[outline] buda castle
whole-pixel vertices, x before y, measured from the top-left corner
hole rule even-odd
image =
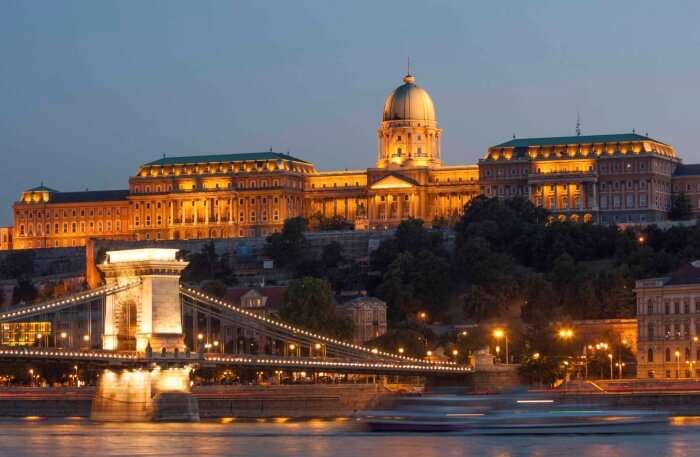
[[[407,218],[422,218],[427,224],[448,223],[459,217],[468,201],[479,195],[506,198],[520,196],[548,209],[556,219],[606,224],[655,222],[667,219],[672,193],[683,192],[690,198],[694,212],[700,212],[700,165],[683,165],[672,146],[641,134],[623,134],[515,139],[490,147],[478,164],[442,165],[441,134],[433,102],[427,91],[418,85],[414,76],[407,73],[402,84],[387,97],[377,135],[377,160],[373,168],[351,171],[318,171],[313,163],[278,151],[161,158],[141,165],[124,190],[62,192],[43,185],[25,190],[13,207],[13,226],[0,228],[0,249],[15,249],[82,246],[91,238],[134,240],[166,240],[265,236],[281,229],[285,219],[298,216],[341,217],[359,230],[391,228]]]

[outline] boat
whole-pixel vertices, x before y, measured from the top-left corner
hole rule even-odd
[[[413,432],[417,433],[454,432],[485,435],[544,434],[608,434],[631,433],[656,433],[666,431],[669,425],[669,414],[664,412],[628,409],[616,409],[594,405],[575,406],[559,403],[552,399],[527,397],[493,396],[430,396],[404,399],[392,409],[367,411],[356,417],[368,430],[376,432]]]

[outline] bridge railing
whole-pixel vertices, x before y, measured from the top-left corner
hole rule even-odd
[[[0,313],[0,322],[7,322],[34,316],[41,315],[57,311],[91,301],[101,297],[116,293],[129,289],[138,285],[141,281],[134,281],[125,284],[110,286],[104,286],[64,297],[59,299],[16,308],[10,311]]]
[[[20,348],[0,348],[0,359],[24,360],[22,359],[82,362],[94,362],[108,365],[135,366],[169,365],[173,364],[184,365],[190,364],[202,366],[240,366],[254,368],[311,371],[388,374],[398,373],[414,375],[441,374],[457,375],[470,373],[472,369],[466,366],[450,366],[431,364],[421,364],[408,361],[364,360],[336,358],[314,358],[259,355],[233,355],[187,352],[174,352],[151,354],[97,350],[80,351]]]
[[[210,296],[199,290],[182,286],[180,290],[182,295],[191,299],[243,317],[258,324],[275,330],[281,336],[286,336],[292,339],[303,338],[310,343],[317,342],[325,344],[329,349],[336,348],[341,351],[344,356],[354,356],[358,358],[371,359],[393,360],[420,365],[433,366],[445,366],[460,367],[466,369],[467,367],[451,361],[443,361],[425,360],[387,352],[347,342],[334,338],[314,333],[287,323],[261,315]]]

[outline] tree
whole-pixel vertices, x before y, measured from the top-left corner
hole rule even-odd
[[[388,303],[389,317],[394,320],[405,318],[408,314],[413,314],[423,307],[433,315],[439,315],[445,311],[444,305],[448,297],[451,274],[449,262],[427,250],[423,250],[415,254],[404,252],[397,256],[383,276],[382,284],[377,288],[377,294]]]
[[[681,193],[672,194],[670,204],[669,218],[672,220],[687,220],[691,218],[692,214],[692,205],[689,198],[684,192],[679,192]]]
[[[326,268],[334,268],[345,262],[345,259],[343,253],[344,250],[342,245],[338,241],[334,241],[324,246],[321,255],[321,261],[322,265]]]
[[[280,311],[280,317],[287,322],[303,327],[304,329],[340,338],[351,338],[353,330],[352,321],[336,314],[336,307],[332,290],[328,281],[322,279],[310,277],[304,277],[290,282],[285,297],[285,305]]]
[[[12,304],[24,303],[26,304],[31,303],[37,298],[38,292],[36,288],[30,280],[24,279],[20,279],[14,289],[13,293]]]
[[[401,222],[398,226],[394,235],[397,242],[398,252],[416,252],[425,249],[430,249],[432,246],[432,238],[430,232],[425,228],[423,219],[414,218],[410,218]]]
[[[293,217],[285,220],[282,231],[277,233],[271,234],[266,240],[266,245],[264,249],[266,255],[272,258],[277,266],[282,267],[288,266],[294,264],[303,258],[306,241],[304,234],[307,226],[307,220],[302,217]]]
[[[187,257],[189,262],[187,268],[183,271],[182,278],[184,282],[199,283],[206,280],[217,280],[229,285],[237,283],[236,278],[229,265],[228,256],[219,256],[216,251],[213,241],[203,245],[201,252],[191,254]]]

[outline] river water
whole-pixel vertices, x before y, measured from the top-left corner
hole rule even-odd
[[[347,421],[262,422],[217,421],[193,423],[96,424],[83,419],[47,420],[27,418],[0,421],[0,456],[22,457],[29,456],[71,457],[152,456],[212,456],[297,457],[301,456],[368,457],[422,457],[475,456],[498,457],[523,456],[533,457],[556,456],[579,457],[700,456],[700,418],[675,418],[669,433],[628,435],[511,436],[507,437],[421,434],[379,434],[365,433],[351,422]]]

